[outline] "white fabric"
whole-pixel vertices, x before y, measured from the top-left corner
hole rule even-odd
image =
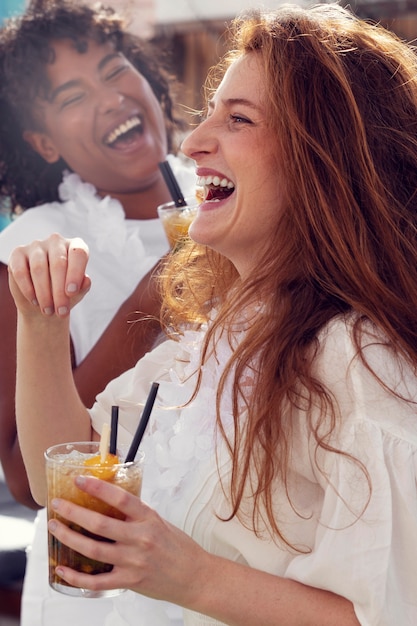
[[[32,546],[28,553],[27,569],[24,586],[21,621],[21,626],[179,626],[183,626],[182,612],[179,607],[141,597],[139,612],[135,606],[137,594],[128,591],[114,598],[77,598],[66,596],[51,589],[48,584],[47,533],[46,510],[42,509],[37,515],[34,539]]]
[[[296,552],[273,540],[265,530],[259,539],[237,520],[222,523],[215,514],[226,515],[229,510],[223,491],[219,487],[214,448],[218,447],[221,476],[227,481],[229,466],[228,456],[214,429],[214,398],[216,383],[232,348],[223,339],[215,355],[204,369],[202,387],[196,399],[185,408],[177,408],[188,399],[194,387],[201,337],[199,333],[188,331],[180,344],[169,340],[147,355],[132,369],[108,385],[91,410],[93,425],[98,432],[109,417],[112,403],[120,406],[119,442],[130,442],[152,381],[160,382],[158,396],[142,446],[146,456],[143,497],[171,522],[181,527],[209,551],[268,572],[340,594],[353,602],[358,619],[363,626],[414,626],[417,622],[417,423],[415,406],[387,392],[354,355],[348,323],[340,319],[331,323],[321,336],[321,349],[317,359],[317,373],[330,388],[341,410],[342,420],[333,442],[365,465],[372,485],[370,497],[361,468],[346,456],[333,454],[319,455],[322,472],[315,462],[315,446],[301,411],[294,418],[295,439],[291,456],[290,491],[294,508],[290,506],[278,484],[274,492],[274,505],[284,536],[303,552]],[[404,364],[396,364],[388,350],[370,336],[366,356],[383,381],[395,386],[399,395],[417,401],[417,380]],[[185,610],[184,625],[189,626],[219,626],[220,622]],[[227,399],[222,408],[222,419],[227,432],[231,427],[231,406]],[[137,594],[129,605],[129,610],[139,616],[143,599]],[[148,626],[157,626],[158,622],[149,621]]]
[[[92,287],[88,295],[71,313],[70,331],[74,345],[77,364],[82,361],[95,344],[121,305],[133,291],[140,280],[168,250],[168,243],[159,219],[143,220],[126,219],[123,208],[118,201],[109,197],[100,198],[92,185],[82,182],[78,175],[73,173],[65,175],[59,191],[61,201],[39,206],[26,211],[0,233],[0,261],[7,264],[11,252],[18,245],[26,244],[35,239],[43,239],[56,231],[66,237],[82,237],[90,248],[88,272],[92,280]],[[38,514],[33,543],[29,551],[23,596],[21,626],[49,626],[64,625],[91,626],[95,624],[110,626],[140,625],[138,617],[132,615],[128,621],[114,621],[112,614],[113,601],[105,599],[94,600],[69,598],[52,590],[48,587],[46,514],[44,510]],[[168,159],[184,195],[194,195],[196,181],[195,172],[177,157],[168,154]],[[162,611],[160,621],[154,624],[150,621],[144,622],[153,626],[181,626],[182,620],[176,620],[180,610],[175,607],[172,621],[166,615],[174,610],[169,607]],[[113,602],[127,605],[129,593]]]

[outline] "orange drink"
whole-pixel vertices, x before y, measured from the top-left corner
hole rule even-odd
[[[158,216],[161,219],[169,244],[174,251],[188,235],[188,229],[193,220],[196,215],[199,202],[195,196],[185,199],[187,204],[182,207],[176,207],[173,201],[162,204],[157,207]]]
[[[119,460],[118,456],[109,454],[102,460],[99,448],[99,442],[78,442],[55,445],[45,452],[48,492],[48,519],[56,518],[79,533],[104,541],[108,540],[96,536],[58,516],[50,505],[53,498],[62,498],[114,518],[123,519],[123,514],[116,508],[84,492],[77,487],[73,479],[80,475],[91,475],[115,484],[135,495],[140,496],[142,481],[143,454],[139,452],[135,461],[127,463]],[[114,596],[124,591],[120,589],[96,592],[71,586],[56,574],[55,569],[59,564],[90,574],[98,574],[111,571],[112,565],[90,559],[64,545],[48,532],[49,574],[49,582],[52,588],[68,595],[88,597]]]

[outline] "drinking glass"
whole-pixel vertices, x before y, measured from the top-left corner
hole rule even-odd
[[[73,479],[80,475],[92,475],[117,485],[135,495],[140,496],[142,482],[144,454],[138,451],[134,461],[130,462],[118,461],[120,452],[114,464],[101,463],[100,443],[90,441],[59,444],[51,447],[45,452],[48,495],[48,519],[58,519],[74,530],[97,540],[108,541],[107,539],[95,535],[59,516],[51,507],[52,498],[61,498],[114,518],[124,519],[124,515],[116,508],[84,492],[77,487]],[[67,547],[48,532],[49,576],[49,584],[55,590],[68,595],[79,597],[109,597],[119,595],[124,589],[97,591],[74,587],[59,577],[55,570],[58,565],[63,565],[84,573],[97,574],[111,571],[112,565],[93,560]]]
[[[196,196],[192,196],[185,198],[186,206],[177,207],[174,201],[163,203],[157,207],[157,213],[162,222],[168,241],[174,251],[188,235],[188,230],[190,225],[197,213],[199,202]]]

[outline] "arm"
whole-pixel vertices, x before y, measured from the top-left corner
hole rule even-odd
[[[16,376],[16,420],[20,444],[33,495],[38,504],[45,504],[45,491],[44,450],[52,444],[72,440],[90,440],[93,436],[89,415],[81,401],[74,382],[71,366],[69,331],[69,311],[89,290],[89,279],[84,275],[88,254],[81,241],[69,243],[61,237],[52,236],[48,247],[37,244],[16,250],[11,256],[9,264],[9,284],[17,307]],[[76,291],[69,293],[65,288],[72,283],[78,286]]]
[[[86,406],[92,406],[97,393],[103,390],[109,381],[133,366],[140,357],[150,349],[160,331],[160,326],[157,320],[159,313],[159,301],[155,293],[151,272],[144,277],[135,290],[115,314],[114,318],[93,348],[79,366],[73,368],[72,372],[79,395]],[[16,333],[17,321],[16,306],[10,292],[8,283],[7,266],[0,264],[0,289],[2,306],[0,308],[0,324],[3,348],[0,352],[0,428],[3,435],[0,439],[0,460],[3,465],[7,483],[16,500],[32,508],[39,507],[32,497],[17,436],[15,409]],[[142,311],[153,318],[129,325],[129,317],[135,311]]]
[[[116,565],[110,573],[94,576],[79,573],[61,566],[58,573],[71,584],[95,590],[127,587],[141,594],[175,603],[187,608],[210,616],[232,626],[251,626],[258,624],[269,626],[352,626],[359,624],[350,601],[331,592],[307,586],[293,580],[269,574],[206,552],[185,533],[163,520],[136,497],[113,485],[97,479],[82,477],[76,484],[91,495],[111,503],[127,515],[125,521],[110,518],[62,500],[57,501],[56,510],[60,515],[99,535],[112,539],[115,543],[99,542],[72,531],[65,525],[55,520],[49,523],[50,531],[65,544],[86,555]]]
[[[92,406],[98,392],[102,391],[108,382],[135,365],[144,354],[150,350],[161,330],[159,322],[160,302],[156,294],[155,282],[152,278],[154,269],[143,278],[129,298],[124,302],[105,331],[87,356],[73,371],[75,382],[80,395],[86,406]],[[142,313],[147,315],[150,319],[142,319]]]
[[[31,495],[17,436],[15,412],[16,332],[17,319],[16,308],[8,286],[7,266],[0,264],[0,317],[1,339],[0,362],[0,459],[8,486],[14,498],[23,504],[31,508],[38,508]]]

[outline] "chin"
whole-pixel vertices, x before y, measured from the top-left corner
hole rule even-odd
[[[197,244],[211,246],[212,237],[209,236],[203,231],[197,227],[194,228],[194,223],[190,226],[188,234],[190,238]]]

